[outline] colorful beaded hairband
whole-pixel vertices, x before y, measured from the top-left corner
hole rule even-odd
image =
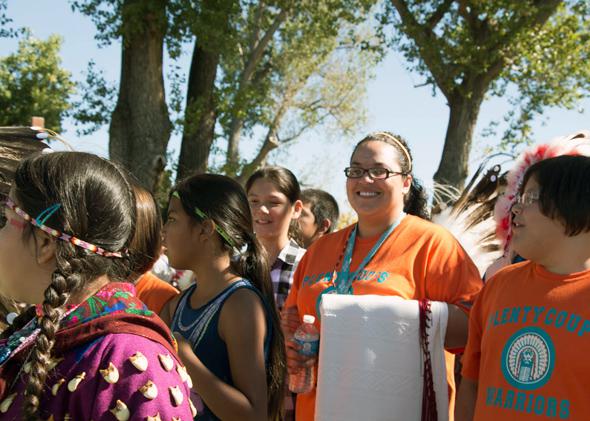
[[[408,162],[409,168],[407,172],[407,173],[411,173],[412,169],[412,160],[408,151],[401,141],[392,135],[386,132],[377,132],[372,134],[373,136],[380,135],[384,136],[390,139],[396,143],[402,151],[406,157]]]
[[[61,206],[59,203],[51,206],[39,214],[37,218],[33,218],[23,210],[17,206],[9,197],[5,202],[4,205],[13,211],[26,221],[48,234],[58,239],[65,241],[99,255],[106,257],[112,257],[121,258],[124,253],[122,252],[111,252],[95,245],[82,240],[70,235],[63,233],[60,231],[46,226],[45,223]]]
[[[232,248],[236,246],[235,245],[228,234],[224,231],[222,227],[219,226],[219,224],[215,223],[215,229],[218,233]],[[195,205],[194,210],[197,216],[198,216],[202,219],[212,219],[204,212],[197,207]],[[175,191],[171,194],[178,199],[181,200],[181,198],[178,192]]]

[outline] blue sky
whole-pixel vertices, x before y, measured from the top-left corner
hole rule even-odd
[[[272,163],[290,168],[307,185],[326,189],[336,196],[341,205],[346,209],[343,168],[347,165],[353,144],[369,132],[387,130],[401,134],[409,141],[415,160],[415,175],[429,186],[440,159],[448,118],[448,107],[443,96],[432,97],[430,87],[415,88],[422,82],[420,76],[405,69],[403,56],[391,51],[376,69],[374,79],[369,83],[366,103],[369,119],[357,135],[346,139],[334,139],[319,129],[309,133],[294,145],[276,153],[269,159]],[[79,79],[89,60],[93,59],[111,81],[118,81],[120,70],[120,43],[99,49],[94,39],[95,29],[89,18],[72,12],[67,0],[37,0],[19,1],[11,0],[8,6],[8,16],[14,20],[14,25],[29,27],[37,38],[45,39],[52,34],[60,34],[64,40],[61,52],[63,67],[71,71],[74,77]],[[554,109],[546,110],[546,125],[537,120],[534,125],[534,139],[540,142],[581,129],[590,128],[590,99],[579,105],[583,112]],[[480,114],[471,156],[471,168],[476,167],[483,155],[485,146],[494,144],[494,139],[482,138],[481,131],[493,120],[500,120],[509,108],[506,100],[502,98],[489,98],[484,104]],[[104,156],[108,156],[108,136],[106,127],[92,135],[78,138],[71,123],[66,121],[65,137],[77,149],[96,153]],[[0,39],[0,57],[16,50],[17,44],[15,40]],[[181,66],[188,70],[191,49],[189,45],[180,61]],[[180,151],[178,136],[171,138],[169,147],[171,151]]]

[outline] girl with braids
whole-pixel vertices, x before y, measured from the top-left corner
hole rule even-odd
[[[121,172],[112,163],[90,154],[71,152],[37,155],[22,161],[16,171],[14,182],[3,207],[7,222],[0,232],[0,288],[5,295],[18,301],[37,304],[18,317],[0,342],[0,413],[3,420],[55,419],[150,419],[190,418],[192,414],[188,399],[190,379],[175,353],[173,339],[163,322],[134,296],[134,286],[124,281],[129,278],[131,265],[127,249],[133,236],[136,222],[134,197],[130,186]]]
[[[270,280],[266,254],[254,235],[250,210],[244,190],[238,183],[225,176],[201,173],[184,180],[174,188],[169,204],[167,220],[164,229],[164,240],[171,265],[180,269],[191,269],[195,274],[197,283],[188,288],[181,296],[170,301],[162,312],[162,317],[169,323],[179,342],[179,354],[194,382],[193,390],[198,412],[196,420],[280,420],[285,370],[284,345]]]
[[[423,190],[412,175],[413,162],[409,147],[403,138],[386,132],[379,132],[367,136],[356,145],[352,154],[349,167],[344,170],[347,180],[346,184],[348,200],[358,216],[358,222],[340,231],[323,236],[310,246],[295,272],[294,282],[283,312],[283,321],[286,338],[290,336],[306,314],[315,315],[316,327],[320,328],[319,307],[323,294],[330,293],[361,295],[390,295],[412,300],[430,300],[448,303],[449,318],[445,341],[445,349],[457,350],[465,346],[467,335],[467,314],[474,296],[482,286],[477,269],[463,249],[449,232],[427,220],[426,201]],[[314,420],[315,391],[297,396],[296,420]],[[313,359],[300,355],[296,343],[288,339],[287,344],[288,370],[295,374],[301,367],[314,363]],[[450,390],[454,387],[453,369],[454,359],[451,354],[447,354],[447,379]]]

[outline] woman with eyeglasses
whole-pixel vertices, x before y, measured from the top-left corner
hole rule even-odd
[[[316,324],[319,329],[319,305],[323,294],[332,293],[363,295],[390,295],[412,300],[428,299],[448,303],[449,315],[445,346],[448,350],[460,350],[465,346],[467,335],[467,315],[474,297],[482,285],[477,269],[464,250],[449,232],[427,220],[426,202],[423,190],[412,175],[413,162],[410,150],[403,138],[386,132],[369,134],[357,144],[352,154],[349,167],[345,169],[348,200],[358,216],[358,222],[340,231],[324,236],[311,245],[296,271],[294,282],[283,312],[285,336],[289,337],[304,314],[316,315]],[[315,391],[297,397],[296,420],[314,420]],[[287,340],[288,369],[292,373],[316,362],[297,353],[297,344]],[[447,359],[449,389],[454,390],[453,368],[454,357],[448,353]],[[452,412],[454,393],[450,393]]]

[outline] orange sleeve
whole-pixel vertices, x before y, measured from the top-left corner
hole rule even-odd
[[[433,238],[429,252],[424,263],[427,269],[426,276],[426,295],[429,299],[454,304],[468,313],[476,296],[483,286],[482,281],[477,268],[466,252],[452,234],[441,228]]]
[[[483,312],[485,303],[485,286],[476,299],[472,309],[470,313],[469,322],[468,338],[462,361],[462,376],[471,380],[477,381],[479,378],[481,351],[481,343],[483,330],[484,320]]]
[[[174,297],[179,294],[179,291],[171,285],[152,274],[148,272],[140,277],[136,283],[136,289],[138,298],[145,303],[148,308],[158,314],[159,314],[165,304]]]

